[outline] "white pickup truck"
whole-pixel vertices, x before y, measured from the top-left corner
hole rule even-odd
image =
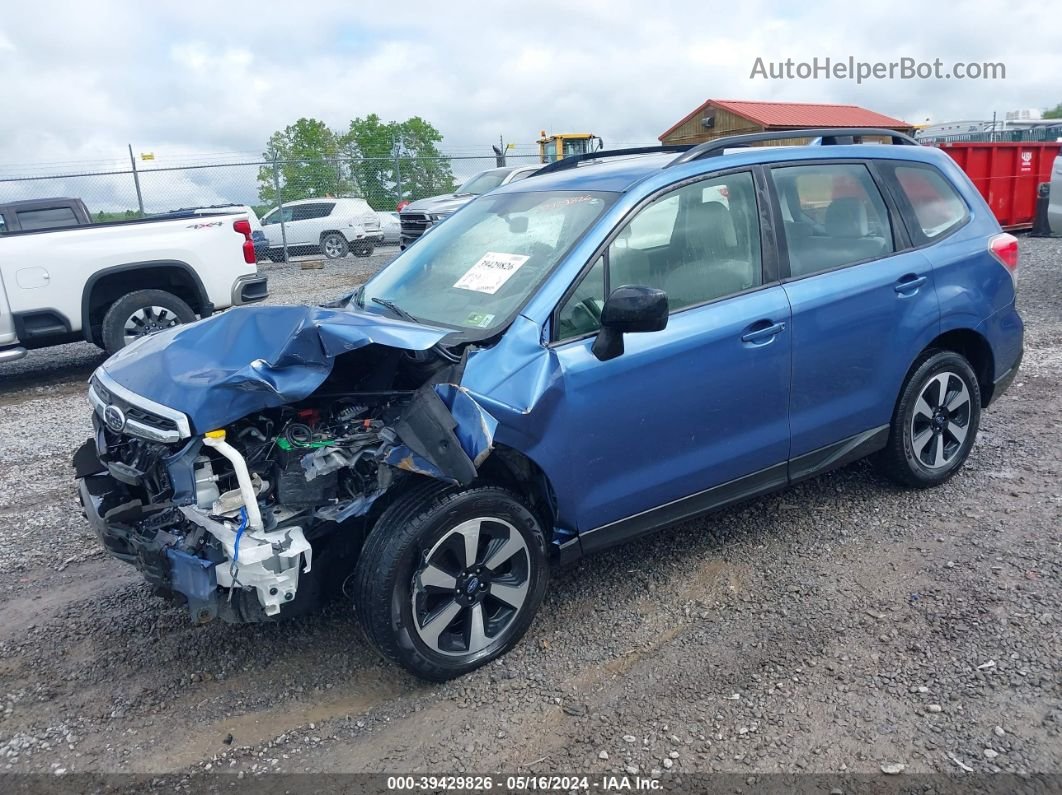
[[[112,353],[140,336],[203,317],[230,306],[257,302],[267,297],[267,277],[259,273],[247,213],[238,213],[205,217],[193,216],[161,220],[147,219],[45,230],[0,234],[0,363],[23,358],[28,350],[80,340],[91,342]]]

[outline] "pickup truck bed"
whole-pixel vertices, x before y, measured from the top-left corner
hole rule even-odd
[[[266,276],[259,274],[247,214],[157,220],[147,219],[0,235],[0,362],[22,358],[27,350],[84,339],[113,352],[133,339],[157,329],[191,321],[228,307],[263,300],[267,295]]]

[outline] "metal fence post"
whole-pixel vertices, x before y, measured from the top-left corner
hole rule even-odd
[[[274,153],[273,164],[273,177],[274,185],[282,236],[283,254],[283,260],[286,264],[289,260],[286,231],[282,206],[283,202],[280,183],[278,163],[278,155]]]
[[[393,148],[397,188],[397,197],[396,206],[403,201],[403,195],[400,160],[402,143],[401,136],[393,141]]]
[[[145,215],[144,210],[144,206],[138,172],[131,144],[128,147],[133,176],[139,209],[139,213],[142,218]]]

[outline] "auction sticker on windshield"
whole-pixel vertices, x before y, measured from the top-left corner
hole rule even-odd
[[[471,267],[453,286],[457,288],[479,292],[493,295],[525,264],[530,256],[504,253],[488,252]]]

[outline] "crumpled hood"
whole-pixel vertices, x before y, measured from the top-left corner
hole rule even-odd
[[[445,194],[415,201],[406,206],[403,211],[421,212],[441,214],[448,214],[456,211],[478,197],[473,194]]]
[[[213,317],[146,337],[119,351],[101,366],[111,378],[136,394],[185,413],[198,433],[222,427],[260,409],[276,407],[308,397],[330,374],[335,357],[373,343],[416,352],[429,349],[447,335],[448,330],[391,319],[385,316],[342,309],[305,306],[255,306],[234,308]]]

